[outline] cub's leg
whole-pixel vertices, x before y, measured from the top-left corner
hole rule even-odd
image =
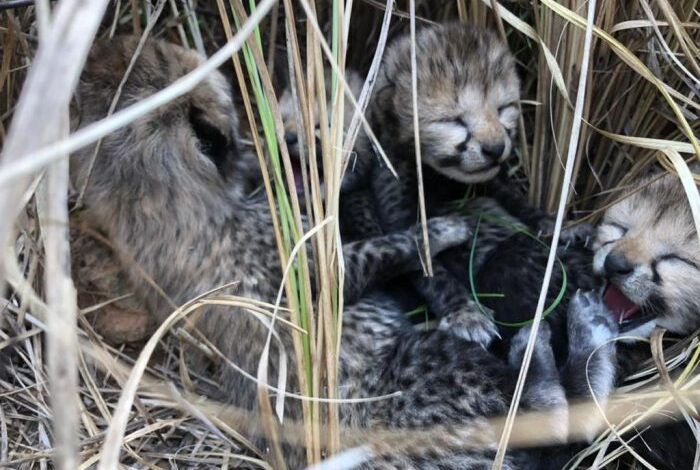
[[[591,292],[583,293],[579,291],[573,297],[570,302],[568,314],[569,353],[565,369],[565,381],[569,396],[577,398],[589,398],[593,394],[596,398],[604,400],[613,390],[615,380],[616,346],[611,340],[617,335],[618,327],[613,317],[599,295]]]
[[[569,352],[567,361],[562,372],[564,385],[570,400],[588,400],[594,397],[603,406],[607,399],[614,389],[616,365],[616,346],[611,340],[617,335],[618,328],[612,316],[599,295],[592,292],[583,293],[578,291],[570,301],[568,315]],[[592,419],[590,415],[571,421],[572,429],[583,429],[586,436],[589,440],[594,436],[599,420]]]
[[[419,251],[422,247],[423,230],[419,225],[406,230],[349,243],[343,245],[343,252],[346,265],[344,288],[345,302],[350,303],[359,297],[368,287],[399,275],[420,269]],[[446,249],[466,242],[472,234],[464,217],[434,217],[428,221],[428,233],[432,256]]]
[[[521,400],[523,410],[547,412],[545,427],[552,430],[554,441],[562,441],[566,439],[568,432],[568,411],[566,394],[559,374],[551,345],[551,330],[547,323],[542,322],[539,327],[532,357]],[[508,359],[509,365],[517,375],[520,369],[532,327],[524,327],[512,339]]]

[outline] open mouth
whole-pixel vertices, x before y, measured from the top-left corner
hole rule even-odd
[[[645,314],[642,308],[633,302],[616,286],[612,283],[608,283],[603,297],[605,303],[620,326],[620,332],[629,331],[647,322],[652,320],[655,316],[651,314]]]
[[[294,178],[294,190],[296,193],[300,207],[305,208],[307,203],[304,188],[303,172],[304,170],[303,165],[298,153],[294,152],[290,152],[290,159],[291,167]],[[325,187],[323,177],[322,166],[319,164],[320,192],[320,196],[322,200],[325,200]],[[307,176],[309,171],[307,166]],[[313,190],[310,186],[309,191]],[[308,185],[311,185],[310,181]]]

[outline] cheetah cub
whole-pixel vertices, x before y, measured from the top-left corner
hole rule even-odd
[[[497,175],[500,164],[511,152],[519,113],[518,104],[520,94],[514,59],[506,46],[490,31],[476,29],[456,23],[425,27],[416,35],[418,123],[423,167],[443,177],[463,183],[474,183],[489,180]],[[356,190],[368,181],[374,198],[381,229],[386,233],[406,228],[417,221],[417,176],[413,122],[410,37],[404,35],[388,47],[370,105],[370,122],[398,175],[398,180],[374,158],[364,154],[358,171],[345,173],[345,186],[348,191]],[[476,307],[464,281],[453,278],[439,256],[433,266],[433,277],[424,277],[419,273],[412,275],[412,282],[434,313],[443,318],[443,327],[454,329],[468,339],[487,345],[497,333],[493,323]],[[425,192],[428,199],[433,188],[427,187]]]
[[[654,327],[659,326],[677,334],[688,335],[700,327],[700,247],[690,204],[677,176],[656,174],[640,181],[632,194],[608,209],[598,227],[594,247],[593,271],[607,279],[606,301],[625,332],[631,335],[648,336]],[[698,172],[700,167],[695,165],[692,169]]]
[[[505,44],[491,31],[476,29],[456,22],[428,27],[418,32],[416,39],[418,118],[422,161],[443,176],[465,183],[474,183],[488,180],[496,176],[500,164],[511,152],[519,115],[520,83],[516,73],[514,59]],[[414,163],[407,155],[399,155],[398,151],[408,152],[413,156],[414,141],[410,45],[410,36],[403,36],[395,41],[387,50],[371,107],[372,122],[377,124],[380,142],[389,153],[393,163]]]

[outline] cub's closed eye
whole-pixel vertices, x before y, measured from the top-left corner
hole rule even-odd
[[[517,109],[517,102],[510,102],[510,103],[503,105],[498,108],[498,113],[501,114],[507,110],[512,109]]]
[[[620,224],[613,222],[605,221],[601,224],[603,225],[607,225],[615,228],[621,231],[623,236],[627,233],[629,229],[626,227]]]
[[[628,231],[628,228],[616,223],[607,221],[603,221],[600,226],[601,234],[606,234],[602,236],[603,239],[608,238],[608,241],[602,242],[600,246],[605,246],[616,242],[620,239],[625,236]],[[606,230],[605,231],[606,227],[610,227],[615,230]],[[620,233],[614,233],[615,231]]]
[[[449,118],[441,119],[435,122],[453,124],[467,128],[467,124],[462,117],[452,117],[454,118]]]
[[[662,261],[679,262],[683,263],[687,265],[696,269],[700,269],[697,263],[689,259],[682,256],[671,253],[661,256],[657,259],[657,263]]]

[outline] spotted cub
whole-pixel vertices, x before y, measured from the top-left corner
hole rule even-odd
[[[425,191],[429,206],[433,189],[442,185],[440,178],[461,183],[474,183],[488,180],[497,175],[501,163],[511,152],[518,119],[520,90],[513,57],[506,46],[494,33],[455,23],[427,26],[418,32],[416,38],[418,121],[421,153],[424,172],[430,171],[439,177]],[[394,41],[387,49],[369,109],[370,122],[398,175],[398,179],[371,155],[366,142],[358,144],[363,162],[355,172],[346,172],[345,191],[357,190],[365,183],[373,196],[381,230],[386,233],[405,228],[418,220],[417,174],[413,120],[410,37],[404,36]],[[497,333],[494,325],[476,306],[463,281],[455,279],[445,267],[445,260],[438,257],[433,266],[433,277],[412,274],[412,282],[432,311],[466,338],[487,345]]]
[[[496,176],[500,164],[511,152],[519,115],[520,84],[515,69],[514,60],[506,45],[490,30],[480,30],[457,23],[430,26],[418,32],[416,40],[418,118],[422,161],[438,172],[452,179],[466,183],[482,182]],[[400,160],[412,163],[414,141],[410,44],[410,36],[405,36],[398,39],[388,48],[371,107],[372,122],[376,124],[381,144],[396,164]],[[408,152],[402,156],[397,151]]]
[[[237,293],[249,298],[272,302],[283,279],[268,205],[249,200],[241,190],[236,168],[240,156],[237,117],[226,82],[220,74],[212,73],[188,94],[104,137],[93,166],[89,160],[96,147],[83,148],[71,156],[71,176],[77,187],[85,186],[85,221],[108,236],[124,264],[128,283],[153,316],[162,320],[178,306],[218,286],[238,280]],[[421,230],[413,228],[342,245],[346,264],[345,301],[339,366],[341,395],[348,398],[367,398],[390,394],[388,398],[341,405],[341,421],[358,432],[371,429],[399,434],[438,425],[443,431],[435,445],[378,449],[363,468],[458,469],[491,467],[495,449],[473,450],[468,439],[451,429],[505,413],[510,402],[527,332],[523,333],[506,362],[450,331],[416,331],[406,318],[398,300],[372,287],[394,276],[416,269]],[[199,369],[219,384],[217,396],[251,412],[259,410],[258,385],[229,365],[229,361],[254,376],[269,332],[268,324],[245,310],[206,305],[198,313],[195,326],[227,358],[212,369]],[[137,46],[138,38],[119,38],[94,45],[77,89],[79,103],[74,122],[83,127],[102,119]],[[148,41],[123,88],[119,110],[150,95],[199,66],[203,60],[194,52],[161,41]],[[563,408],[565,398],[544,327],[533,360],[533,367],[548,373],[533,374],[524,391],[522,407],[536,409]],[[585,358],[596,346],[590,325],[609,315],[597,297],[583,293],[571,302],[569,316]],[[460,217],[434,217],[427,224],[434,254],[466,242],[470,234],[468,224]],[[526,451],[512,450],[503,469],[541,468]],[[273,357],[292,350],[292,331],[282,325],[276,329],[278,341],[272,344]],[[304,468],[305,449],[288,446],[283,457],[288,468]],[[242,430],[261,449],[261,457],[270,446],[260,436],[261,429],[254,423]],[[301,417],[300,402],[289,398],[284,411],[292,420]],[[289,366],[286,388],[299,393],[296,367]],[[284,372],[271,360],[271,383]]]

